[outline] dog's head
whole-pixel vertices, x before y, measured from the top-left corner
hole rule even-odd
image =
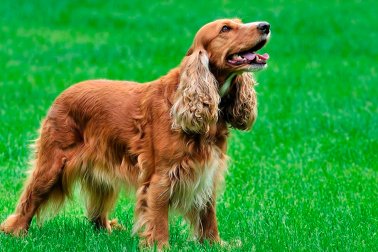
[[[254,72],[265,68],[269,57],[266,53],[262,55],[257,53],[267,42],[270,37],[270,24],[266,22],[243,23],[238,19],[221,19],[207,24],[198,31],[193,42],[180,66],[180,82],[176,93],[175,100],[171,112],[173,120],[173,128],[179,128],[188,133],[203,133],[208,131],[211,124],[217,122],[218,118],[219,104],[221,100],[220,94],[227,85],[223,84],[229,82],[235,82],[235,78],[242,81],[245,86],[253,82],[251,75],[247,72]],[[252,97],[251,95],[243,94],[239,97]],[[235,109],[241,111],[244,102],[240,102],[242,107]],[[244,87],[237,90],[246,90]]]
[[[222,19],[207,24],[198,31],[192,45],[188,51],[187,56],[203,51],[207,53],[210,65],[217,71],[221,70],[229,73],[232,72],[240,72],[249,71],[253,72],[266,68],[269,55],[266,53],[262,55],[257,53],[268,41],[270,37],[270,25],[266,22],[261,22],[243,23],[238,19]]]

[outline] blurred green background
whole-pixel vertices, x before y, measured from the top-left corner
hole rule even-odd
[[[225,247],[202,245],[191,239],[189,226],[180,217],[172,216],[170,230],[171,250],[206,251],[228,250],[233,251],[335,251],[378,251],[378,84],[377,80],[378,38],[377,1],[211,1],[64,1],[35,0],[31,1],[1,0],[0,8],[0,221],[13,211],[26,175],[29,152],[28,146],[36,137],[39,124],[55,97],[66,88],[78,81],[101,78],[134,80],[142,82],[158,78],[180,63],[197,30],[206,23],[218,18],[239,17],[246,21],[268,20],[272,27],[272,39],[263,51],[271,55],[268,70],[257,74],[259,99],[259,116],[252,132],[232,132],[228,154],[231,160],[224,193],[218,199],[218,217],[221,237],[230,244]],[[138,238],[131,236],[134,198],[122,195],[113,214],[126,227],[126,231],[116,231],[112,234],[94,231],[85,218],[80,198],[76,197],[57,217],[47,222],[40,228],[33,222],[28,236],[21,239],[0,234],[0,251],[107,251],[138,251]]]

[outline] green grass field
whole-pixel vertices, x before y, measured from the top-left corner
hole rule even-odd
[[[231,160],[224,193],[218,199],[218,218],[221,237],[229,243],[229,247],[202,245],[191,239],[189,227],[180,216],[172,216],[170,224],[170,243],[172,251],[217,251],[378,251],[378,82],[377,73],[378,45],[377,1],[229,1],[176,1],[155,2],[129,1],[48,1],[44,0],[22,1],[2,0],[0,7],[0,221],[13,211],[26,175],[29,152],[28,146],[36,137],[39,124],[55,97],[66,88],[78,81],[99,78],[136,80],[141,82],[155,79],[178,65],[189,46],[196,31],[205,23],[222,17],[240,17],[245,21],[268,20],[272,26],[272,39],[264,51],[271,55],[270,65],[266,71],[257,74],[259,99],[259,116],[252,132],[232,132],[229,149]],[[79,197],[68,204],[60,214],[40,227],[33,221],[29,234],[24,238],[13,238],[0,233],[0,251],[137,251],[139,239],[131,236],[135,198],[123,194],[113,214],[126,227],[126,231],[116,231],[112,234],[94,231],[85,218],[83,206]]]

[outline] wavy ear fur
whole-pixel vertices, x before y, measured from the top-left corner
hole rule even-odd
[[[187,133],[206,133],[209,129],[210,124],[216,123],[218,119],[218,105],[220,101],[220,97],[218,93],[218,84],[214,76],[209,70],[209,59],[207,53],[203,50],[191,51],[190,55],[185,58],[181,65],[180,82],[174,98],[174,103],[171,110],[171,114],[173,122],[172,128],[176,129],[180,128]]]
[[[247,130],[251,128],[257,116],[257,100],[256,93],[254,89],[255,81],[251,73],[247,72],[236,76],[232,84],[228,93],[222,100],[221,107],[227,122],[234,128],[242,130]]]

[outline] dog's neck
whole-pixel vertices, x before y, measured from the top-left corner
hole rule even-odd
[[[210,70],[216,79],[218,83],[219,89],[219,93],[221,97],[222,97],[227,94],[230,88],[235,77],[241,73],[227,71],[223,70],[220,70],[211,65],[210,66]]]
[[[237,73],[234,72],[232,73],[227,77],[222,85],[220,85],[219,91],[219,95],[222,97],[226,95],[228,92],[230,88],[232,82],[237,74]]]
[[[227,79],[227,78],[233,73],[228,71],[219,69],[218,68],[214,66],[210,63],[209,68],[211,73],[212,73],[219,84],[219,88],[220,87],[225,83]]]

